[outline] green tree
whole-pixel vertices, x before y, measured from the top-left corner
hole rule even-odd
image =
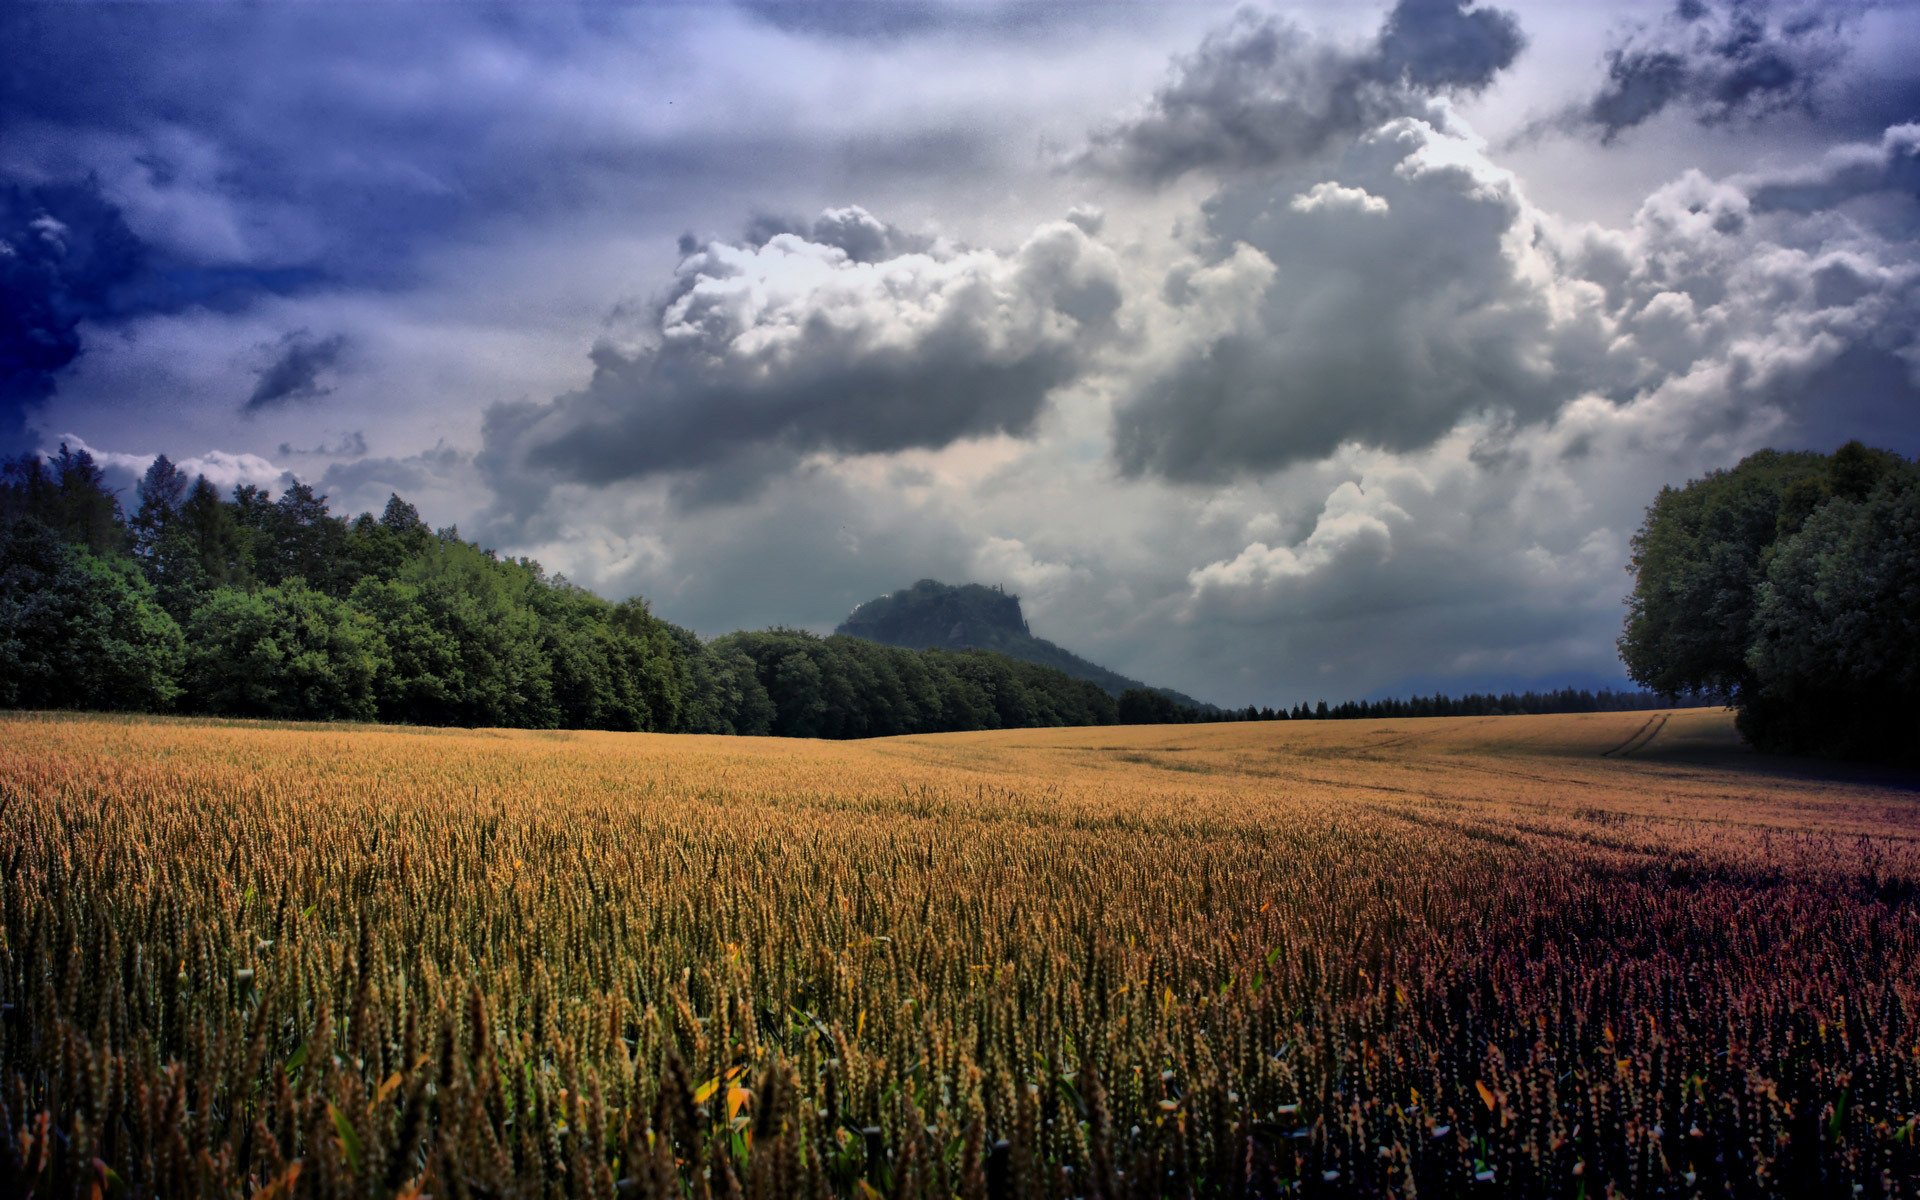
[[[614,604],[604,611],[617,685],[634,715],[632,728],[662,731],[678,728],[683,701],[681,676],[674,659],[679,647],[667,623],[654,616],[643,599],[633,597]]]
[[[753,663],[755,676],[772,708],[768,731],[777,736],[802,737],[838,737],[849,716],[844,710],[836,711],[833,700],[845,700],[841,688],[845,678],[818,637],[800,630],[778,628],[769,630],[729,634],[713,643],[722,654],[740,654]]]
[[[1758,586],[1765,573],[1764,555],[1779,535],[1784,513],[1799,521],[1810,494],[1823,489],[1828,462],[1820,454],[1761,451],[1730,470],[1713,473],[1682,488],[1662,488],[1633,541],[1630,568],[1636,578],[1618,651],[1633,680],[1665,695],[1699,691],[1735,703],[1752,685],[1752,675],[1746,663]]]
[[[962,670],[963,660],[961,655],[950,651],[932,650],[924,652],[923,658],[933,675],[940,702],[939,728],[948,731],[981,730],[996,727],[998,719],[992,697],[975,676]]]
[[[901,693],[898,705],[903,732],[934,732],[949,728],[946,705],[941,692],[939,673],[926,654],[895,647],[884,647],[894,677],[898,679]]]
[[[426,552],[432,540],[432,534],[411,504],[392,493],[381,518],[364,512],[348,526],[345,542],[346,565],[343,581],[350,589],[364,579],[389,580],[396,578],[408,561]]]
[[[154,572],[161,597],[175,614],[195,610],[203,596],[214,588],[236,588],[254,576],[249,541],[221,494],[203,476],[195,480],[154,553]]]
[[[152,558],[156,548],[176,516],[186,496],[190,481],[163,453],[155,459],[143,476],[137,488],[141,503],[131,523],[132,548],[136,558],[146,561]]]
[[[315,720],[371,720],[376,717],[375,682],[388,664],[386,642],[372,620],[362,613],[295,580],[249,593],[227,588],[214,590],[189,618],[187,680],[194,705],[206,711],[239,716]]]
[[[690,630],[666,625],[674,650],[673,659],[681,702],[674,727],[677,732],[712,734],[769,735],[775,714],[772,703],[759,679],[754,660],[729,641],[706,643]]]
[[[275,513],[269,527],[272,532],[271,574],[262,573],[270,583],[299,578],[315,589],[335,597],[344,596],[353,586],[346,521],[329,514],[327,499],[305,483],[294,482],[275,503]]]
[[[419,724],[452,724],[469,698],[462,647],[454,624],[428,606],[419,586],[397,580],[365,579],[350,594],[349,603],[372,620],[388,646],[388,657],[375,685],[377,710],[382,721]]]
[[[540,616],[530,601],[540,583],[526,566],[499,560],[462,541],[436,537],[423,553],[407,562],[393,581],[363,581],[353,592],[352,603],[378,620],[386,636],[393,665],[381,688],[381,711],[388,719],[418,724],[554,728],[560,719]]]
[[[1831,455],[1765,451],[1681,488],[1663,488],[1633,542],[1635,583],[1619,651],[1634,680],[1664,695],[1700,691],[1737,707],[1742,733],[1759,748],[1869,756],[1909,754],[1920,739],[1920,673],[1914,665],[1920,630],[1920,584],[1916,584],[1914,494],[1920,467],[1889,452],[1850,443]]]
[[[222,503],[216,490],[202,476],[189,479],[161,455],[140,484],[141,505],[132,523],[134,557],[171,615],[182,621],[213,587],[236,584],[246,577],[245,545],[227,505]]]
[[[178,695],[183,653],[181,630],[156,601],[152,587],[127,560],[104,558],[76,545],[64,545],[53,531],[33,520],[0,523],[0,706],[153,711],[167,709]]]
[[[44,459],[38,453],[27,453],[0,464],[0,521],[36,520],[49,527],[57,527],[57,487]]]
[[[1117,718],[1119,723],[1129,725],[1174,723],[1180,719],[1178,705],[1168,696],[1151,689],[1129,689],[1117,699]]]
[[[553,698],[563,727],[635,731],[672,728],[677,718],[680,684],[669,660],[672,642],[641,600],[630,600],[615,605],[560,579],[533,589],[529,598],[541,620],[542,643],[551,666]]]
[[[992,706],[993,715],[989,728],[1024,728],[1045,723],[1027,690],[1011,668],[1011,661],[998,654],[971,650],[957,653],[955,666],[958,673],[975,682]]]
[[[66,540],[102,555],[125,550],[128,540],[118,500],[106,486],[104,473],[87,450],[73,451],[63,442],[51,463],[54,480],[53,512],[43,518]]]
[[[1753,641],[1745,657],[1754,682],[1740,716],[1741,731],[1756,745],[1771,749],[1862,757],[1886,756],[1920,757],[1920,469],[1895,467],[1879,472],[1865,495],[1854,500],[1861,483],[1837,484],[1834,499],[1810,516],[1797,534],[1776,547],[1757,597]]]
[[[885,736],[929,731],[934,728],[938,712],[937,698],[929,709],[907,684],[911,664],[919,657],[912,652],[845,635],[837,635],[826,640],[844,664],[863,710],[861,736]]]
[[[828,722],[829,708],[825,693],[825,676],[808,647],[789,644],[787,648],[760,661],[760,677],[775,710],[772,732],[779,736],[798,737],[821,737]]]

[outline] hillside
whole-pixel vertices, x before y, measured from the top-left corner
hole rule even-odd
[[[1047,640],[1033,635],[1024,617],[1018,596],[997,588],[977,584],[951,585],[925,578],[914,585],[861,604],[836,628],[836,633],[912,649],[983,649],[1059,670],[1074,678],[1090,681],[1116,697],[1128,689],[1148,688],[1186,706],[1210,712],[1214,706],[1172,689],[1153,687],[1087,660]]]

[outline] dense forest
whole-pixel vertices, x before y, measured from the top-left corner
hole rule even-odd
[[[639,598],[611,603],[524,559],[502,558],[447,529],[431,530],[412,505],[394,495],[379,516],[337,517],[308,484],[294,483],[277,496],[246,484],[227,495],[161,457],[145,473],[130,517],[88,453],[63,446],[55,456],[25,456],[0,466],[0,707],[191,713],[260,718],[539,728],[578,728],[850,738],[921,732],[1045,726],[1612,710],[1658,706],[1654,694],[1577,691],[1373,701],[1226,710],[1183,704],[1163,690],[1133,687],[1114,696],[1098,683],[985,649],[907,649],[843,634],[824,638],[793,628],[734,633],[709,641],[654,616]]]
[[[1619,649],[1634,681],[1661,692],[1697,690],[1737,708],[1740,730],[1759,749],[1900,760],[1920,757],[1920,464],[1853,441],[1831,454],[1764,451],[1682,487],[1661,490],[1632,544],[1635,584]]]
[[[503,559],[446,529],[433,530],[397,495],[380,516],[336,517],[311,487],[296,482],[277,497],[245,484],[224,498],[203,478],[188,478],[161,456],[141,480],[130,519],[88,453],[63,447],[52,458],[20,457],[0,471],[0,705],[451,725],[856,737],[912,732],[1115,722],[1118,704],[1096,686],[1048,669],[979,651],[907,651],[853,639],[779,629],[704,640],[654,616],[640,599],[611,603],[523,559]]]

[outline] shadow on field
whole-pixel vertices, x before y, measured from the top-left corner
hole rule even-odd
[[[1629,761],[1710,768],[1719,771],[1816,782],[1846,783],[1920,794],[1920,767],[1860,763],[1843,760],[1767,754],[1754,751],[1741,741],[1731,722],[1705,729],[1693,729],[1683,734],[1671,730],[1624,756]]]

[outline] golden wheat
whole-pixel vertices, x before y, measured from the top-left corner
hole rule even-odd
[[[1731,753],[1723,714],[1683,713],[998,732],[837,744],[691,737],[337,728],[20,716],[0,720],[0,1061],[5,1195],[261,1196],[1116,1195],[1920,1195],[1920,846],[1913,793],[1866,778],[1791,774]]]

